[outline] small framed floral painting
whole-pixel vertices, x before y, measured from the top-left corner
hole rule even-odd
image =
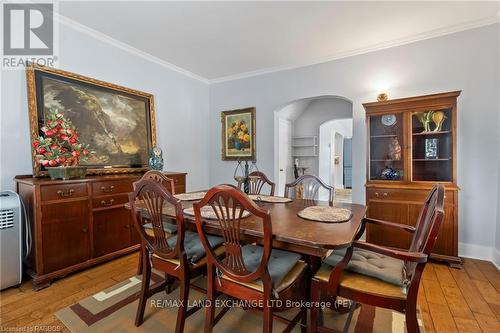
[[[229,111],[223,111],[221,115],[222,127],[222,160],[256,160],[255,121],[255,108],[252,107]]]

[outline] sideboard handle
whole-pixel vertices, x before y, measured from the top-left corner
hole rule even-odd
[[[83,233],[87,233],[88,229],[87,228],[83,228],[82,231]]]
[[[104,206],[109,206],[113,205],[114,201],[114,199],[111,199],[107,202],[104,200],[101,201],[101,204]]]
[[[57,193],[60,197],[70,197],[74,194],[74,190],[73,189],[69,189],[67,192],[61,191],[63,190],[58,190]]]
[[[112,185],[108,187],[106,187],[102,186],[101,188],[102,192],[109,193],[114,191],[114,186]]]

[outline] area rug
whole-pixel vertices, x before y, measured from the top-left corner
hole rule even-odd
[[[55,316],[72,332],[174,332],[177,312],[176,303],[178,296],[178,288],[168,295],[164,292],[159,292],[150,298],[146,307],[144,322],[140,327],[135,327],[134,323],[141,283],[141,276],[135,276],[57,312]],[[346,332],[353,333],[406,333],[404,315],[399,313],[364,305],[355,310]],[[214,332],[226,333],[243,332],[262,332],[262,315],[257,311],[250,311],[237,307],[232,307],[215,326]],[[184,333],[203,332],[204,314],[204,308],[187,318]],[[332,311],[325,311],[324,320],[327,326],[342,331],[349,314],[341,315]],[[203,293],[190,289],[190,302],[192,306],[205,298]],[[161,275],[152,273],[152,286],[157,285],[163,280]],[[285,324],[275,320],[273,331],[280,332],[285,328]],[[290,318],[296,313],[295,309],[279,315]],[[194,283],[202,285],[205,283],[204,279],[200,279]],[[297,326],[292,332],[301,332]],[[424,328],[420,324],[420,331],[424,333]],[[419,324],[423,323],[419,318]]]

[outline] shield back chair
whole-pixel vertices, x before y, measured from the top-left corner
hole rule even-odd
[[[141,180],[151,180],[157,182],[166,188],[170,193],[175,194],[175,187],[174,180],[168,177],[160,171],[154,170],[148,170],[141,178]],[[177,227],[175,223],[171,223],[165,222],[164,225],[165,230],[168,234],[168,238],[169,237],[177,232]],[[140,274],[142,270],[142,252],[140,252],[138,265],[137,274]],[[140,221],[147,227],[145,228],[151,228],[151,223],[148,223],[147,216],[142,216],[142,218]],[[137,182],[134,182],[133,186],[134,190]],[[169,222],[175,222],[174,220]],[[137,217],[140,219],[141,217]]]
[[[262,194],[262,190],[265,186],[270,188],[269,195],[274,196],[275,190],[275,183],[270,180],[263,172],[258,171],[254,171],[249,174],[249,194],[254,195]],[[243,185],[243,181],[239,181],[237,186],[242,190]]]
[[[327,298],[335,298],[339,296],[359,303],[396,310],[405,314],[407,333],[414,333],[419,332],[416,314],[417,297],[421,276],[433,247],[444,216],[444,185],[436,185],[430,192],[426,199],[416,222],[416,227],[368,218],[364,219],[352,245],[346,249],[334,253],[324,260],[323,264],[312,280],[311,295],[312,302]],[[364,232],[367,223],[375,224],[389,228],[396,228],[413,234],[411,245],[408,250],[399,250],[365,242],[358,240]],[[319,308],[311,308],[311,332],[332,332],[327,327],[318,327]]]
[[[285,197],[290,198],[301,198],[307,200],[318,200],[319,190],[322,188],[328,191],[329,201],[330,205],[333,205],[334,195],[334,187],[331,186],[322,181],[318,176],[306,174],[301,176],[295,180],[291,183],[285,185]]]
[[[211,301],[212,306],[206,308],[204,332],[212,332],[220,316],[214,319],[216,294],[221,293],[246,302],[250,302],[263,311],[264,324],[263,332],[272,332],[273,318],[284,321],[288,324],[285,331],[289,331],[301,321],[301,329],[305,333],[307,317],[307,308],[301,308],[296,316],[291,320],[287,320],[273,313],[286,310],[285,306],[286,300],[297,301],[304,300],[308,297],[306,277],[308,273],[308,265],[300,259],[300,255],[286,251],[272,249],[272,233],[271,216],[268,210],[262,209],[251,200],[238,188],[226,185],[221,185],[211,189],[200,202],[194,204],[195,218],[198,234],[207,252],[207,299]],[[245,239],[240,226],[246,218],[257,219],[262,225],[263,235],[262,246],[251,244],[244,245]],[[209,248],[209,243],[205,230],[206,224],[215,225],[221,230],[224,240],[225,256],[223,260],[219,259],[214,251]],[[201,208],[209,206],[216,215],[218,219],[209,222],[203,221],[201,213]],[[272,304],[275,299],[282,300],[282,307],[278,307]]]
[[[183,210],[181,203],[161,184],[153,180],[146,179],[137,181],[134,192],[129,194],[129,201],[135,226],[140,234],[142,245],[142,287],[136,316],[135,325],[140,326],[143,322],[146,303],[148,298],[171,283],[168,279],[175,278],[179,280],[179,297],[182,302],[178,310],[175,333],[183,332],[186,317],[195,312],[199,307],[187,309],[187,303],[190,285],[190,279],[206,272],[206,259],[205,250],[198,237],[197,233],[185,230]],[[162,217],[164,210],[169,210],[176,216],[177,234],[169,238],[163,226],[164,222]],[[165,272],[166,282],[150,291],[151,268]],[[223,249],[220,245],[224,242],[221,237],[209,236],[206,243],[213,247],[215,255],[220,255]],[[146,228],[137,217],[142,213],[146,213],[151,224],[151,228]]]

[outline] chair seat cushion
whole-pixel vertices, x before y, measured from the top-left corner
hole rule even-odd
[[[163,222],[163,227],[164,231],[170,234],[175,234],[177,231],[177,226],[174,224],[167,222]],[[152,223],[147,223],[143,225],[143,228],[146,229],[146,233],[148,233],[148,229],[153,230]]]
[[[282,291],[292,284],[305,268],[306,264],[299,260],[301,256],[298,254],[286,251],[272,249],[270,257],[267,266],[272,282],[274,289],[278,292]],[[255,271],[261,263],[264,247],[250,244],[242,247],[242,256],[247,270],[251,272]],[[240,283],[254,289],[261,291],[263,291],[263,284],[261,278],[248,283]],[[223,278],[237,282],[227,276],[223,275]]]
[[[368,276],[345,270],[344,270],[341,275],[339,284],[341,288],[346,288],[377,296],[387,296],[403,300],[406,299],[406,288],[380,280],[376,278]],[[323,264],[314,277],[318,281],[328,282],[330,274],[333,269],[330,265]]]
[[[199,238],[197,233],[190,231],[186,231],[184,234],[184,247],[188,261],[193,264],[205,257],[206,253],[202,243]],[[220,246],[223,242],[223,238],[211,235],[206,235],[211,248],[215,248]],[[167,239],[168,245],[172,248],[176,247],[177,239],[177,235]]]
[[[204,256],[204,257],[194,263],[189,262],[190,268],[191,269],[196,269],[207,264],[207,256]],[[176,266],[180,266],[180,261],[178,258],[170,259],[166,259],[159,256],[153,253],[153,257],[170,263]],[[214,252],[217,257],[218,257],[222,256],[225,252],[225,250],[224,246],[220,246],[216,248],[214,248]]]
[[[386,282],[399,286],[406,286],[406,281],[404,271],[404,261],[366,250],[357,248],[354,248],[351,259],[346,267],[346,270],[354,272],[379,279]],[[324,260],[325,263],[332,267],[342,260],[347,249],[335,250],[331,255]]]

